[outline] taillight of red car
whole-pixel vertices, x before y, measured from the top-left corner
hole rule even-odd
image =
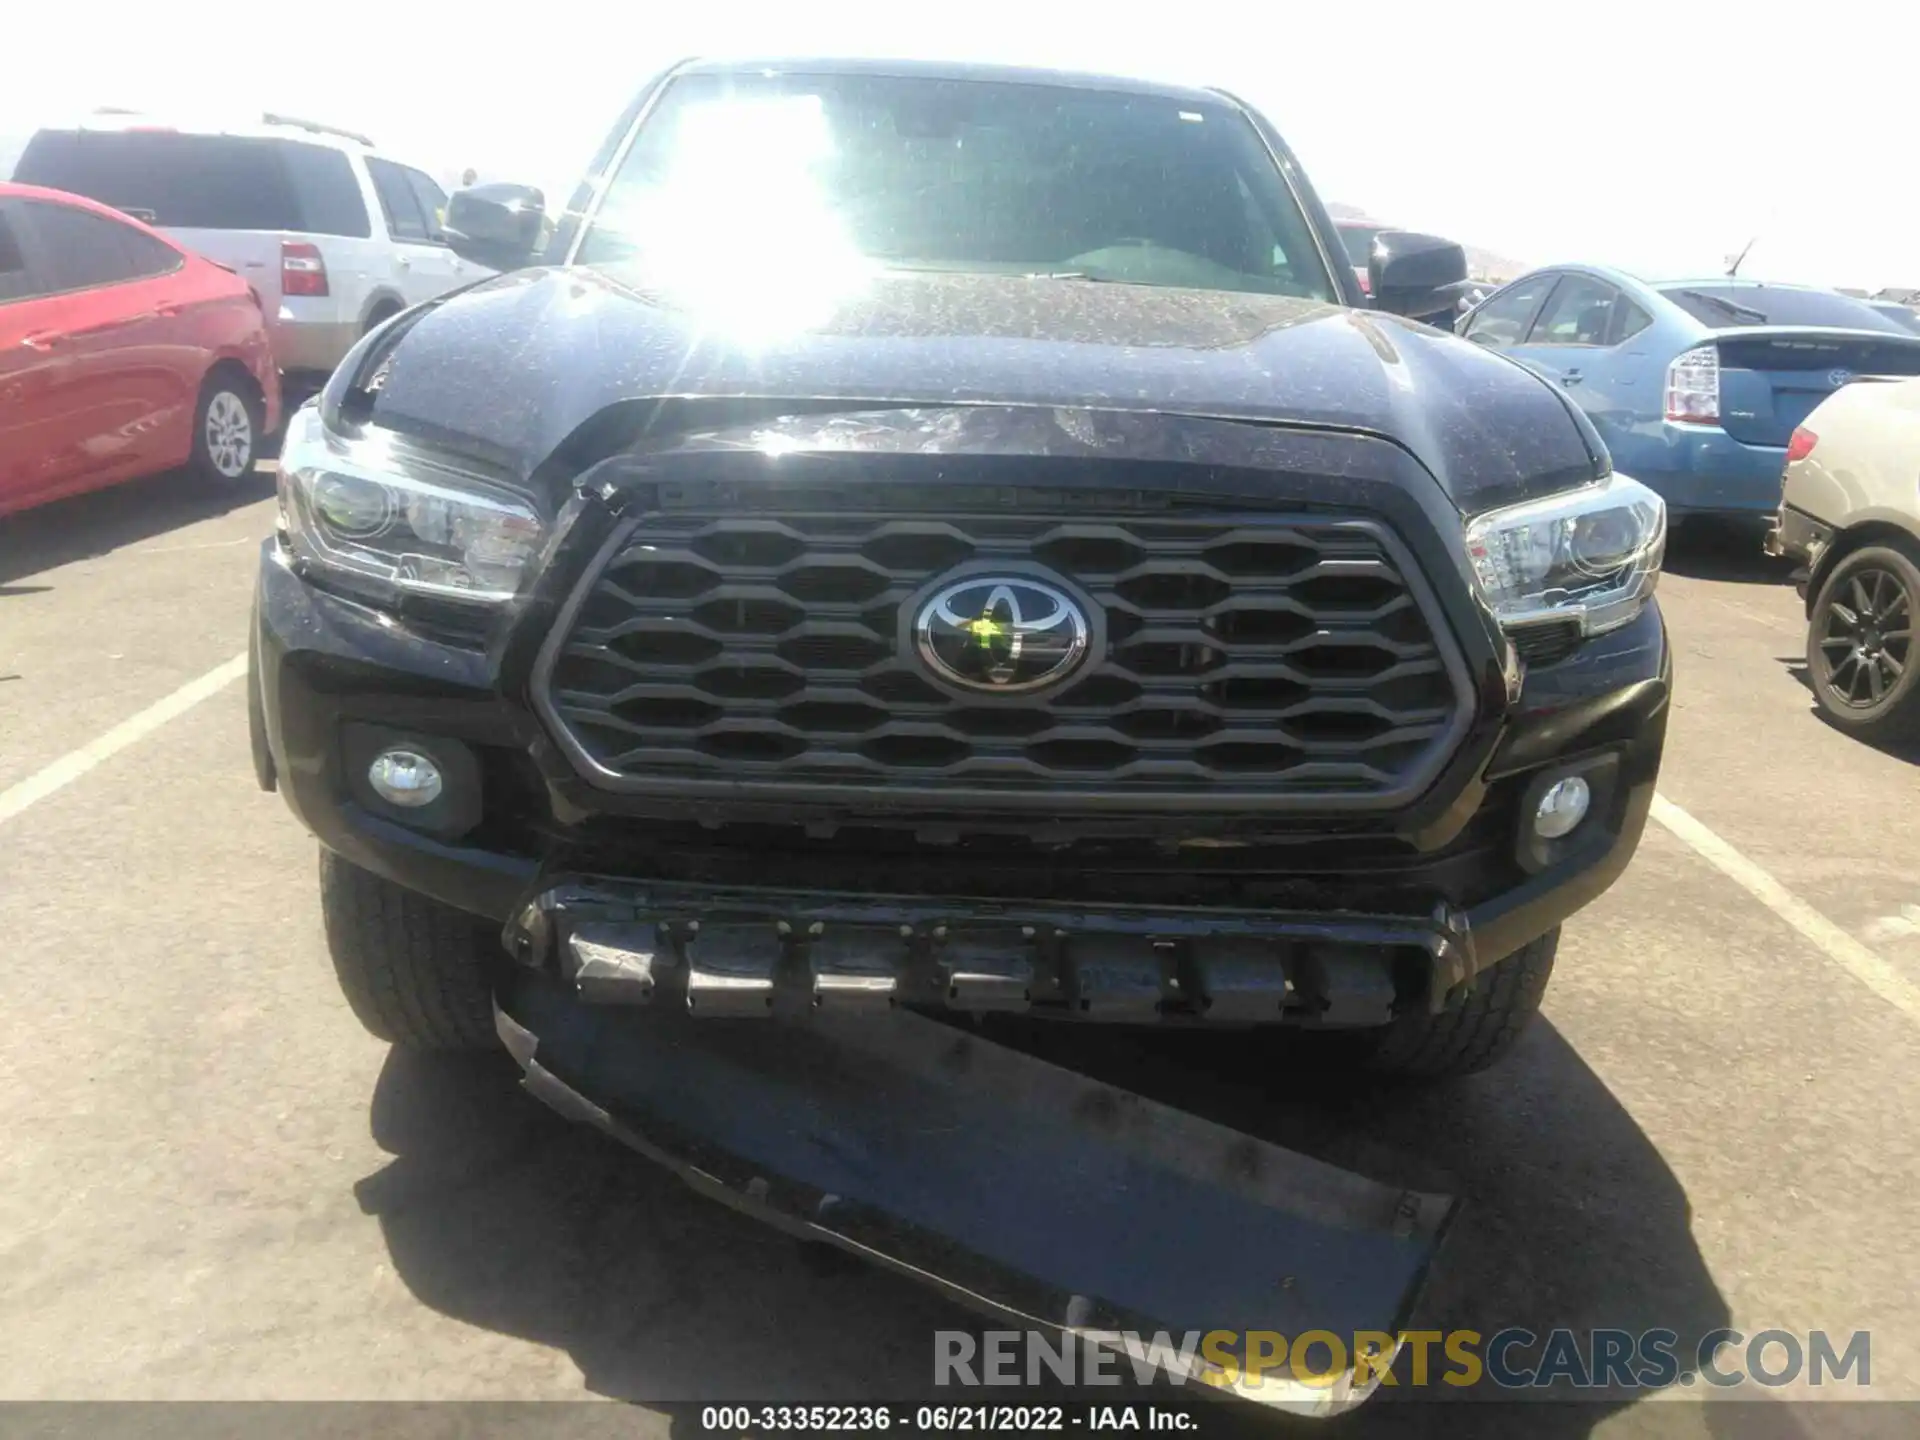
[[[1786,460],[1789,464],[1805,459],[1814,450],[1818,437],[1814,432],[1803,426],[1793,430],[1786,452]]]
[[[317,246],[308,242],[282,240],[281,245],[281,291],[284,296],[305,297],[324,297],[329,295],[328,279],[324,260]]]

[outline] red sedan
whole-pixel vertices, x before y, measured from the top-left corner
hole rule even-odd
[[[63,192],[0,183],[0,516],[58,498],[183,465],[212,482],[235,483],[250,477],[262,438],[279,426],[280,388],[259,301],[241,277],[187,251],[126,214]]]

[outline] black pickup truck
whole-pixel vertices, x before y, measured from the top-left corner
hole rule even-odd
[[[668,983],[695,1013],[773,1013],[789,984],[814,1002],[1023,1009],[1077,1019],[1373,1027],[1375,1064],[1441,1073],[1494,1059],[1541,997],[1559,923],[1617,876],[1637,841],[1660,756],[1669,662],[1652,594],[1665,533],[1659,500],[1618,474],[1578,410],[1519,367],[1394,317],[1462,278],[1457,248],[1390,232],[1365,309],[1332,226],[1277,134],[1230,96],[1022,71],[820,63],[679,68],[646,90],[539,258],[537,193],[463,191],[450,210],[457,245],[510,273],[406,313],[365,341],[291,427],[281,464],[280,532],[263,549],[254,649],[257,765],[322,840],[330,939],[361,1017],[399,1044],[488,1042],[495,928],[510,920],[519,962],[564,972],[578,878],[645,915],[603,983]]]
[[[817,61],[677,67],[638,96],[545,242],[538,191],[487,185],[454,196],[446,223],[456,250],[505,273],[402,314],[366,338],[290,425],[280,463],[280,524],[261,554],[250,678],[256,770],[319,838],[327,936],[348,999],[375,1034],[409,1047],[531,1046],[528,1005],[556,1025],[638,1004],[731,1034],[911,1014],[952,1026],[989,1012],[1141,1026],[1344,1030],[1361,1065],[1430,1079],[1486,1066],[1541,1003],[1561,923],[1619,876],[1643,831],[1662,750],[1670,660],[1654,592],[1666,533],[1662,502],[1612,466],[1583,414],[1527,370],[1413,321],[1466,276],[1458,246],[1403,232],[1378,236],[1365,298],[1327,215],[1277,133],[1229,94],[998,68]]]

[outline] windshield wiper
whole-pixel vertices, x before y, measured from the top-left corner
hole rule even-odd
[[[1767,323],[1769,317],[1762,311],[1732,301],[1710,292],[1692,289],[1683,289],[1678,292],[1683,297],[1714,306],[1734,319],[1745,319],[1762,324]]]

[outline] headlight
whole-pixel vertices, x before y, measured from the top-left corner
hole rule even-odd
[[[1481,591],[1504,626],[1561,618],[1579,620],[1584,634],[1597,634],[1629,622],[1654,591],[1664,553],[1667,516],[1662,498],[1638,482],[1617,473],[1597,485],[1481,514],[1469,522],[1465,537]]]
[[[289,422],[279,461],[281,525],[296,555],[315,566],[403,591],[493,603],[513,597],[546,538],[544,522],[528,502],[452,464],[400,445],[387,435],[352,440],[326,431],[315,406],[299,410]]]

